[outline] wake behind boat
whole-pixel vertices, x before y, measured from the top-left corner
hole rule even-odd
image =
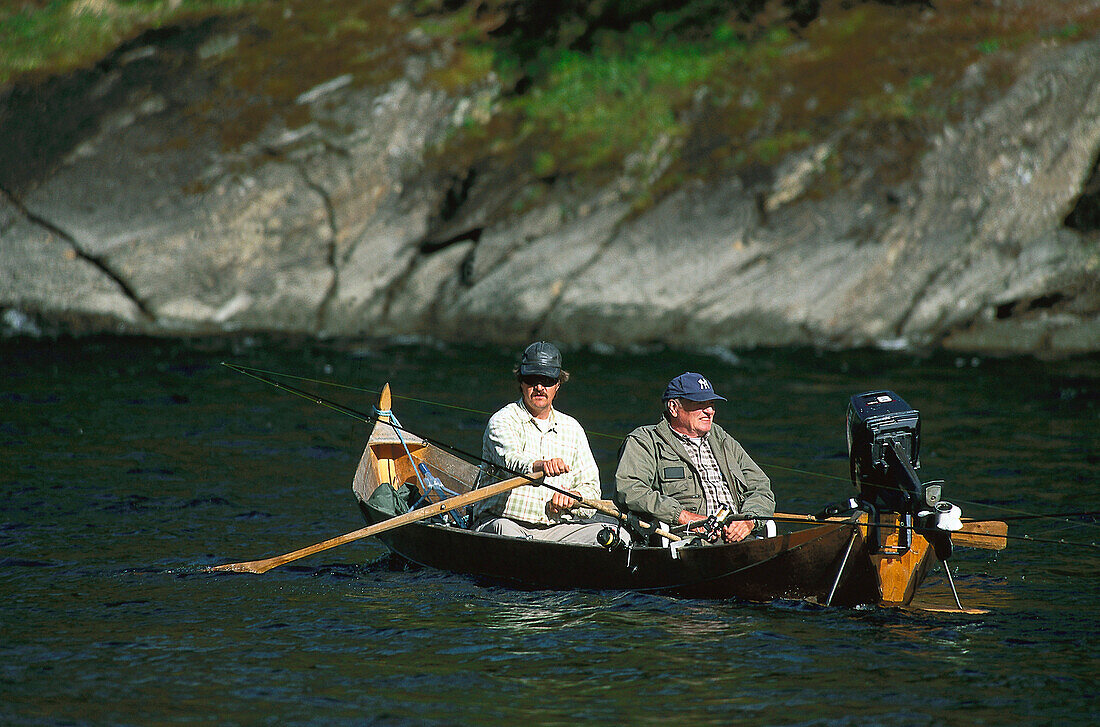
[[[892,392],[879,391],[853,396],[848,408],[848,435],[852,477],[860,496],[830,510],[841,515],[819,522],[777,516],[781,529],[775,536],[726,544],[690,546],[683,541],[628,547],[611,538],[608,546],[567,544],[506,537],[469,530],[473,513],[465,507],[380,533],[379,537],[394,554],[411,563],[470,576],[481,582],[526,589],[628,590],[687,598],[763,601],[786,598],[843,606],[869,605],[898,606],[910,604],[935,558],[946,562],[951,552],[951,529],[959,528],[958,509],[941,499],[941,483],[922,484],[915,475],[920,439],[920,415]],[[353,490],[367,524],[382,523],[412,508],[430,506],[470,491],[478,478],[479,466],[413,434],[396,422],[391,411],[392,398],[388,384],[381,393],[377,417],[354,478]]]

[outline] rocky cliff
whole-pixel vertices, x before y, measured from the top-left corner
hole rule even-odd
[[[260,329],[341,337],[425,333],[445,338],[520,341],[539,336],[569,343],[771,346],[788,345],[946,347],[971,351],[1070,353],[1100,351],[1100,38],[1029,50],[1016,60],[1008,89],[959,121],[945,122],[916,160],[888,182],[872,171],[834,180],[842,140],[827,133],[750,175],[739,169],[667,185],[639,205],[639,191],[667,168],[667,149],[646,149],[610,179],[539,178],[509,160],[465,166],[440,162],[453,131],[487,116],[502,91],[492,73],[457,93],[428,80],[448,55],[414,35],[404,38],[399,69],[370,83],[335,70],[293,94],[279,113],[256,114],[265,101],[231,72],[250,39],[248,22],[220,20],[143,36],[87,71],[2,91],[0,128],[0,304],[8,330],[102,330],[172,334]],[[982,84],[983,67],[976,63],[958,84]],[[695,113],[708,113],[702,95]]]

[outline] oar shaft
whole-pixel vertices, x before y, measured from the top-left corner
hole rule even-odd
[[[979,520],[963,520],[963,530],[951,532],[952,543],[961,547],[969,547],[983,549],[1004,550],[1007,546],[1007,537],[1008,527],[1006,523],[1001,521]],[[803,514],[775,513],[774,517],[779,520],[816,522],[843,521],[849,519],[845,516],[841,516],[829,518],[823,521],[818,521],[813,515]],[[897,525],[896,528],[903,528],[907,526]]]
[[[343,544],[389,531],[405,525],[448,512],[455,509],[459,509],[530,483],[530,478],[518,477],[498,482],[463,494],[430,504],[376,524],[359,529],[286,554],[265,559],[253,561],[220,565],[206,569],[210,572],[234,572],[263,573],[279,566]]]

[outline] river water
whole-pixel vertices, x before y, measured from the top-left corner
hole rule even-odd
[[[984,615],[947,615],[909,609],[827,609],[796,602],[761,604],[689,601],[617,592],[520,592],[480,586],[451,574],[394,569],[378,542],[360,541],[260,575],[201,573],[202,566],[279,554],[362,526],[349,487],[369,426],[232,372],[221,361],[341,384],[341,389],[295,378],[287,382],[365,412],[383,381],[400,397],[393,404],[405,427],[477,452],[487,414],[513,397],[511,350],[414,340],[343,344],[243,339],[176,341],[91,337],[74,341],[0,340],[0,484],[0,723],[10,725],[103,724],[613,724],[916,725],[1095,724],[1100,622],[1096,518],[1015,521],[1007,551],[958,549],[952,564],[965,606],[989,608]],[[977,517],[1100,510],[1100,357],[1052,362],[873,352],[582,350],[565,353],[573,377],[557,403],[585,424],[607,483],[621,434],[655,418],[663,383],[684,370],[703,371],[731,401],[717,415],[770,474],[782,511],[803,512],[849,495],[843,417],[848,396],[874,388],[892,388],[923,414],[922,478],[947,480],[944,495]],[[939,565],[920,596],[926,606],[951,604]]]

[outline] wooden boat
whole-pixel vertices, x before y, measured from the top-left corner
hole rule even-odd
[[[684,598],[762,600],[797,599],[838,606],[876,605],[895,606],[910,604],[936,555],[931,543],[919,533],[890,526],[906,517],[902,513],[860,512],[853,517],[823,522],[785,523],[777,536],[734,543],[681,548],[575,545],[511,538],[459,528],[454,519],[413,523],[378,536],[393,553],[410,563],[469,576],[480,582],[524,589],[566,589],[629,590]],[[458,493],[469,491],[477,476],[479,467],[392,424],[391,395],[387,384],[379,401],[379,413],[354,477],[353,489],[368,525],[393,516],[371,505],[378,488],[421,487],[415,469],[422,464],[447,488]]]

